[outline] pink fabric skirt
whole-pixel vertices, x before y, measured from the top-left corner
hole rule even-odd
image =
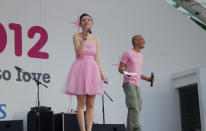
[[[71,95],[92,95],[103,94],[103,90],[102,81],[99,68],[94,58],[94,56],[81,56],[77,58],[72,65],[67,78],[65,90],[65,93]]]

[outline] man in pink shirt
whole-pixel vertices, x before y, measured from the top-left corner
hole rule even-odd
[[[127,122],[127,126],[126,131],[141,131],[141,126],[139,122],[139,115],[141,108],[142,98],[141,100],[140,85],[140,81],[141,79],[145,80],[149,82],[154,81],[154,78],[150,78],[143,75],[142,74],[142,66],[143,62],[142,58],[141,49],[143,49],[145,44],[145,42],[144,38],[140,35],[134,35],[132,39],[133,49],[131,49],[127,51],[125,51],[120,61],[119,70],[120,73],[124,74],[123,88],[125,93],[126,99],[126,104],[128,109]]]

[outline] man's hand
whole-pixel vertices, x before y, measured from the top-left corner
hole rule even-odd
[[[125,69],[126,64],[125,64],[122,62],[121,61],[119,67],[119,71],[121,74],[125,74],[123,72]]]
[[[141,79],[142,79],[148,82],[154,82],[154,76],[153,78],[144,76],[145,75],[141,75]]]

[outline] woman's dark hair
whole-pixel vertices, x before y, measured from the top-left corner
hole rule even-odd
[[[93,21],[92,17],[88,14],[87,13],[83,13],[80,17],[79,20],[80,18],[79,24],[80,24],[83,17],[85,16],[89,16],[91,18],[92,22],[93,22]],[[92,32],[90,29],[89,31],[90,35]]]
[[[88,14],[87,13],[83,13],[80,17],[80,22],[79,20],[80,23],[78,24],[80,24],[83,17],[85,16],[89,16],[91,18],[92,22],[93,22],[93,21],[92,17]]]

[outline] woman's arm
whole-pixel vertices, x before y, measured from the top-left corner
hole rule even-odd
[[[103,80],[105,79],[101,65],[100,61],[99,52],[99,40],[100,39],[96,38],[97,43],[96,50],[96,60],[98,67],[99,67],[101,76]]]
[[[83,40],[81,41],[80,41],[78,33],[77,35],[76,33],[73,37],[73,42],[76,54],[79,56],[83,55],[82,54],[83,48],[84,48],[84,44]]]

